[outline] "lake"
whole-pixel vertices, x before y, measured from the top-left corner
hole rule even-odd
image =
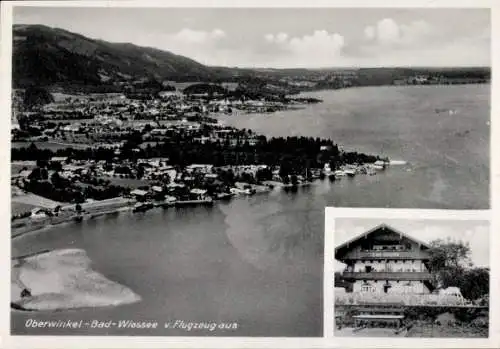
[[[251,129],[270,136],[304,135],[331,139],[345,149],[388,156],[392,159],[401,159],[409,162],[411,172],[402,174],[391,172],[389,180],[376,181],[377,185],[364,181],[349,187],[350,196],[341,190],[341,195],[331,195],[331,204],[342,206],[465,209],[489,209],[490,85],[448,85],[444,86],[403,86],[369,87],[314,92],[306,95],[322,99],[323,103],[308,106],[304,109],[270,114],[249,114],[236,117],[228,116],[220,117],[221,122],[237,127]]]
[[[156,210],[141,214],[123,213],[25,235],[13,241],[12,256],[53,248],[84,248],[92,260],[94,269],[131,289],[143,298],[139,303],[114,307],[31,314],[12,312],[12,329],[14,334],[53,335],[57,334],[168,335],[276,336],[323,336],[323,299],[322,295],[324,206],[415,208],[489,209],[489,85],[460,86],[375,87],[316,92],[309,95],[323,99],[323,103],[308,106],[304,109],[270,114],[257,114],[220,117],[222,122],[268,135],[301,135],[330,138],[347,149],[382,155],[409,162],[403,166],[393,166],[374,176],[359,176],[334,182],[318,181],[293,193],[278,190],[205,208]],[[204,330],[187,332],[182,330],[105,330],[25,329],[24,324],[27,318],[46,319],[156,320],[161,323],[174,320],[237,323],[237,328],[211,332]],[[449,108],[453,113],[435,111]]]

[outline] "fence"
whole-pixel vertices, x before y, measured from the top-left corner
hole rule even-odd
[[[352,305],[396,303],[407,306],[428,305],[451,306],[466,305],[469,303],[462,297],[453,295],[439,294],[390,294],[392,293],[384,294],[378,294],[358,292],[354,292],[352,293],[341,293],[335,295],[335,305]]]

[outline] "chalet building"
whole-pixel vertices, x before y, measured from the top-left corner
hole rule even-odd
[[[429,246],[389,226],[382,224],[338,246],[335,251],[335,258],[346,265],[341,277],[347,282],[352,283],[352,292],[394,293],[403,294],[429,294],[432,290],[431,275],[428,269],[429,253]]]

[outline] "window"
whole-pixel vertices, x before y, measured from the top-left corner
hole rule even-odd
[[[361,292],[375,292],[375,288],[371,285],[367,284],[368,285],[362,285],[361,288]]]

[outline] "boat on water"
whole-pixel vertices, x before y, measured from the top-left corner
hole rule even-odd
[[[146,202],[142,203],[136,203],[133,208],[133,212],[144,212],[149,210],[153,208],[154,206],[154,204],[149,202]]]
[[[216,195],[216,199],[219,200],[228,200],[232,198],[233,194],[229,193],[217,193]]]
[[[403,160],[390,160],[389,163],[389,165],[394,166],[396,165],[397,166],[407,165],[407,161]]]
[[[335,174],[332,170],[329,163],[327,163],[323,166],[325,167],[321,170],[320,171],[320,178],[324,178],[327,177],[331,180],[334,180],[335,178]]]
[[[443,108],[436,108],[435,111],[436,114],[446,113],[450,115],[454,115],[457,114],[457,110],[453,109]]]
[[[318,179],[322,177],[321,170],[317,169],[314,169],[310,171],[310,179]]]
[[[378,170],[384,170],[386,168],[387,164],[387,163],[381,160],[377,160],[372,166],[373,169]]]
[[[254,189],[248,188],[243,189],[237,188],[231,188],[230,191],[231,194],[234,195],[251,195],[255,194],[256,191]]]
[[[334,176],[335,174],[336,178],[341,177],[345,177],[347,175],[345,171],[341,170],[337,170],[336,172],[335,170]]]
[[[344,171],[347,176],[352,178],[353,177],[356,175],[356,171],[352,169],[348,169],[344,170]]]
[[[83,216],[81,215],[77,215],[79,216],[76,216],[72,219],[76,222],[82,222],[83,220]]]

